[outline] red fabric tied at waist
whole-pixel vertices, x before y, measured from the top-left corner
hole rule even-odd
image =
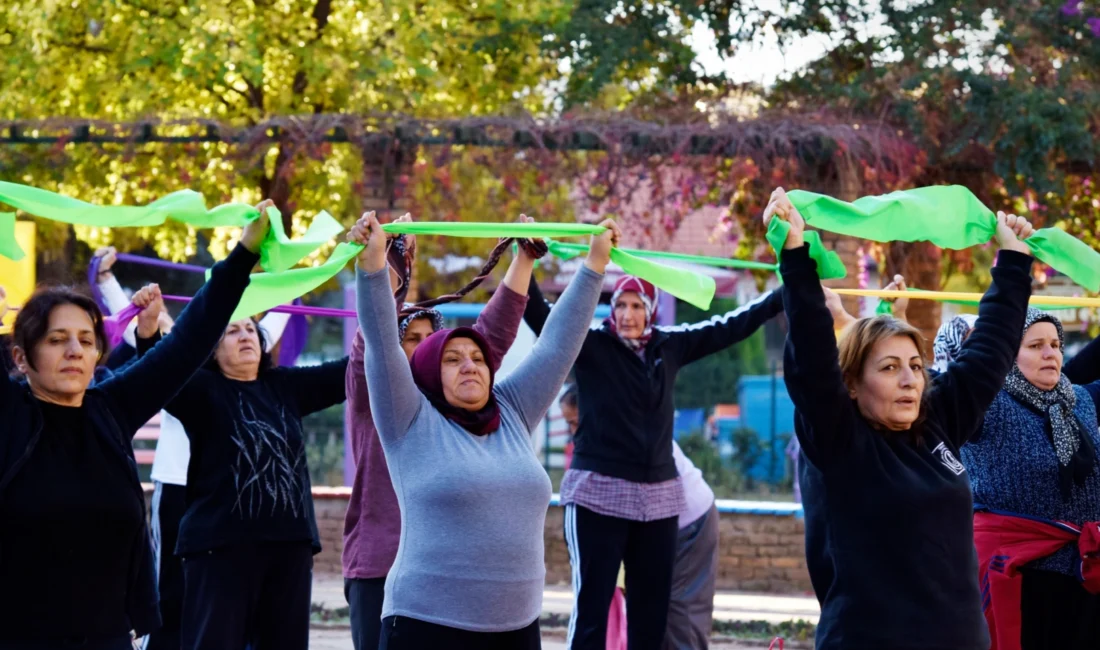
[[[1083,527],[1071,523],[1003,513],[980,511],[975,513],[974,522],[975,543],[979,562],[979,576],[983,607],[992,641],[991,650],[1021,650],[1021,614],[1020,610],[1022,589],[1019,569],[1028,563],[1055,553],[1069,543],[1077,541],[1082,561],[1078,578],[1090,593],[1100,593],[1100,522],[1088,522]]]
[[[1082,528],[1078,543],[1082,560],[1080,577],[1085,588],[1092,594],[1100,594],[1100,522],[1088,522]]]

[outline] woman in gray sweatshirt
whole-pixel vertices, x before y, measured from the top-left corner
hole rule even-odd
[[[419,346],[410,363],[399,344],[385,257],[386,237],[372,214],[356,223],[347,239],[366,246],[357,263],[358,318],[365,340],[365,368],[371,407],[401,511],[402,531],[397,557],[386,581],[381,646],[390,650],[427,648],[526,650],[541,647],[538,623],[545,579],[543,533],[552,486],[531,445],[530,432],[541,421],[558,392],[583,343],[597,303],[611,249],[620,234],[613,220],[602,223],[608,230],[593,239],[589,256],[556,307],[531,353],[505,380],[495,383],[485,338],[470,328],[437,331]]]

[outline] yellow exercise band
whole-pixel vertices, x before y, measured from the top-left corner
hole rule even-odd
[[[919,290],[909,291],[857,289],[833,289],[838,294],[865,297],[875,297],[883,299],[891,299],[904,298],[938,301],[958,301],[979,302],[984,294],[977,293],[955,292],[943,292]],[[1100,298],[1061,296],[1033,295],[1030,299],[1030,304],[1035,305],[1100,308]]]

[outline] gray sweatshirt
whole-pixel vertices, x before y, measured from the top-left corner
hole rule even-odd
[[[371,407],[400,508],[402,525],[398,555],[387,577],[382,617],[400,616],[471,631],[498,632],[522,629],[540,617],[545,579],[543,526],[551,495],[551,484],[534,451],[529,432],[543,419],[581,349],[599,297],[603,277],[584,266],[575,277],[550,316],[532,352],[508,377],[498,380],[493,389],[501,414],[500,429],[486,436],[474,436],[439,413],[415,385],[408,360],[400,346],[387,270],[357,276],[358,319],[365,339],[365,368]]]

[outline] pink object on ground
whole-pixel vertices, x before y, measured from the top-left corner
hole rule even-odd
[[[627,650],[627,626],[625,597],[623,589],[616,587],[610,606],[605,650]]]

